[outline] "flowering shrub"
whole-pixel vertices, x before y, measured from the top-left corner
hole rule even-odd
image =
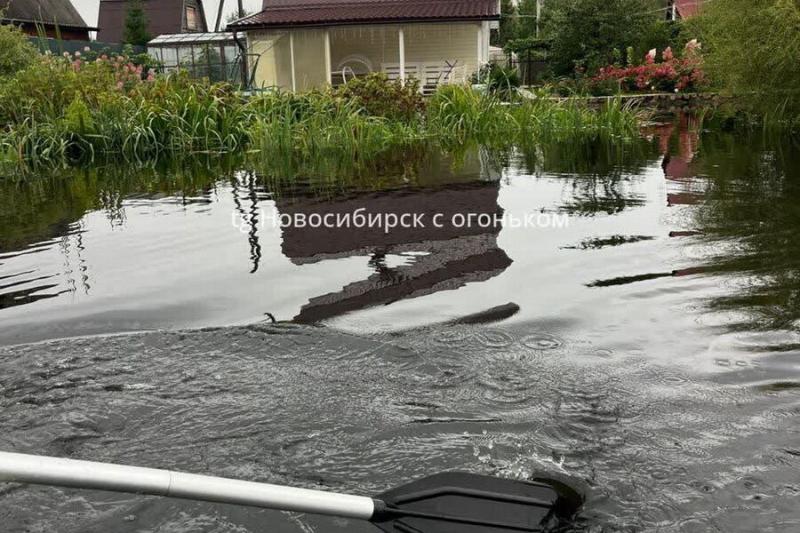
[[[59,162],[91,160],[95,155],[124,153],[124,157],[141,161],[156,157],[161,153],[232,151],[241,146],[246,137],[247,111],[243,101],[228,84],[212,84],[206,80],[191,80],[185,72],[157,77],[154,71],[133,62],[128,55],[93,55],[86,49],[72,54],[45,54],[11,78],[0,78],[0,160],[5,156],[38,164],[48,161]]]
[[[136,64],[126,55],[97,54],[86,49],[73,53],[65,52],[60,56],[47,52],[13,77],[0,80],[0,124],[20,122],[27,117],[38,119],[57,117],[78,97],[93,108],[100,102],[131,94],[137,87],[151,84],[155,79],[155,71]]]
[[[677,58],[670,47],[666,48],[661,55],[661,62],[657,62],[657,50],[653,49],[646,55],[644,64],[624,67],[610,66],[602,68],[592,81],[597,85],[605,84],[611,81],[618,83],[622,90],[631,92],[652,90],[657,91],[695,91],[703,87],[705,83],[705,77],[702,67],[701,46],[695,39],[686,44],[682,58]]]
[[[116,83],[113,85],[119,90],[130,89],[135,85],[143,81],[153,81],[155,77],[155,68],[146,68],[144,64],[125,54],[99,54],[86,47],[83,54],[79,50],[73,53],[63,52],[64,59],[69,62],[75,72],[80,72],[91,65],[100,70],[104,69],[109,71],[113,76]]]

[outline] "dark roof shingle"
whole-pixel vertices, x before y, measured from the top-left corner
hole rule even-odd
[[[63,27],[94,29],[89,28],[70,0],[0,0],[0,12],[4,12],[2,20],[21,22],[38,22],[46,24],[56,24]]]
[[[487,20],[499,18],[498,4],[497,0],[265,0],[263,11],[230,24],[229,29],[252,29],[256,28],[305,25],[373,23],[385,23],[405,21],[468,20]]]

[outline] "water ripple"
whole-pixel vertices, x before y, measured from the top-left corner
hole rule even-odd
[[[741,387],[650,362],[644,350],[603,348],[556,331],[520,335],[516,328],[449,326],[450,334],[432,328],[372,338],[305,326],[260,324],[248,327],[77,339],[0,348],[0,449],[145,465],[368,495],[430,472],[455,469],[529,479],[543,474],[583,488],[588,500],[581,519],[588,530],[691,531],[713,523],[745,531],[759,524],[783,524],[796,518],[798,450],[791,430],[800,414],[793,380],[751,382]],[[80,531],[262,531],[265,524],[273,531],[362,531],[359,523],[197,503],[73,491],[24,488],[0,493],[5,522],[13,529]],[[744,507],[751,517],[734,522],[725,517]],[[781,509],[780,523],[770,509]]]

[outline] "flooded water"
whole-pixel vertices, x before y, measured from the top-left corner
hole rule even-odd
[[[456,469],[523,479],[541,475],[566,480],[587,497],[575,531],[799,531],[800,315],[800,148],[786,141],[706,130],[688,117],[646,129],[642,141],[623,150],[599,146],[549,147],[500,153],[476,148],[457,157],[430,154],[400,168],[388,167],[344,184],[316,180],[274,181],[256,172],[188,169],[133,172],[110,167],[0,184],[0,449],[168,468],[369,495],[416,477]],[[8,486],[0,490],[0,520],[7,531],[122,532],[282,532],[371,531],[371,526],[346,520],[96,492]],[[386,220],[413,212],[426,222],[425,227],[310,227],[296,222],[340,218],[357,212]]]

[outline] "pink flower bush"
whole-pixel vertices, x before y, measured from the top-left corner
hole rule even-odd
[[[661,55],[662,62],[657,62],[657,50],[653,49],[646,55],[644,64],[625,67],[610,66],[602,68],[593,79],[593,83],[600,84],[612,80],[618,82],[622,90],[633,92],[651,90],[668,91],[672,92],[693,91],[701,89],[705,82],[705,75],[702,68],[702,58],[700,54],[701,44],[694,40],[687,43],[682,58],[677,58],[671,48],[665,49]]]
[[[73,54],[63,52],[64,61],[68,63],[74,72],[82,75],[88,79],[93,79],[102,84],[108,79],[109,86],[123,92],[128,92],[140,84],[155,81],[156,73],[155,69],[150,69],[145,73],[143,65],[137,65],[128,57],[122,54],[102,54],[96,57],[90,49],[85,55],[78,51]],[[93,60],[89,59],[93,56],[97,58]]]

